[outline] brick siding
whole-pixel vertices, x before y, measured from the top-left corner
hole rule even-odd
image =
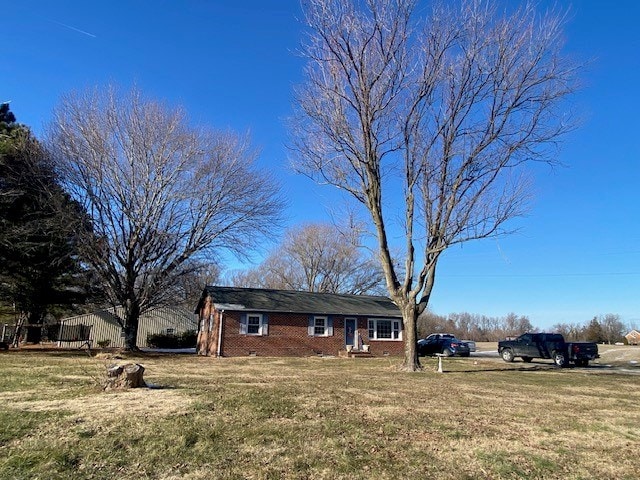
[[[230,357],[237,356],[293,356],[338,355],[339,351],[345,351],[344,322],[345,317],[333,315],[333,335],[325,337],[308,335],[309,315],[301,314],[268,313],[268,333],[263,336],[240,334],[240,312],[236,311],[223,312],[223,340],[221,348],[221,355]],[[206,302],[201,311],[201,318],[205,318],[205,330],[200,332],[198,340],[198,353],[216,356],[218,347],[217,338],[219,329],[220,311],[213,314],[212,330],[209,330],[210,307]],[[390,355],[403,355],[404,345],[402,341],[368,341],[368,317],[357,317],[357,329],[364,343],[370,343],[370,353],[375,356]]]

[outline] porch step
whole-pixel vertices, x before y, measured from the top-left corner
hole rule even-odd
[[[372,355],[370,351],[364,352],[366,351],[353,350],[349,352],[345,350],[340,350],[339,353],[339,357],[346,358],[368,358],[372,357]]]

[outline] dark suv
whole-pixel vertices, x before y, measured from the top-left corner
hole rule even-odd
[[[470,356],[470,349],[468,345],[451,334],[432,334],[425,338],[418,341],[417,344],[418,355],[423,356],[441,354],[447,356],[459,356],[466,357]]]

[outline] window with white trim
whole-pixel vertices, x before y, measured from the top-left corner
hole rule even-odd
[[[385,319],[368,319],[368,335],[370,340],[402,340],[401,320]]]
[[[325,336],[327,335],[328,325],[328,321],[327,317],[314,317],[314,335],[317,336]]]
[[[260,336],[267,335],[268,331],[268,327],[267,316],[259,313],[249,313],[241,315],[240,324],[240,334]]]
[[[262,316],[258,314],[251,314],[247,316],[247,335],[260,335],[261,333],[262,320]]]
[[[308,336],[333,336],[333,322],[331,316],[311,316],[309,319]]]

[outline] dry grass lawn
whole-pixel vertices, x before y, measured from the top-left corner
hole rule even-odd
[[[425,358],[425,372],[414,374],[397,372],[395,358],[358,359],[316,358],[288,359],[264,358],[216,359],[193,356],[149,355],[127,359],[145,365],[145,379],[156,388],[104,393],[96,386],[110,360],[86,357],[77,353],[11,352],[0,354],[0,479],[104,479],[123,478],[184,479],[386,479],[409,478],[468,479],[487,478],[636,479],[639,475],[640,418],[636,412],[640,401],[640,347],[601,347],[602,359],[589,369],[556,369],[548,362],[507,364],[494,358],[445,359],[445,374],[436,373],[436,359]]]

